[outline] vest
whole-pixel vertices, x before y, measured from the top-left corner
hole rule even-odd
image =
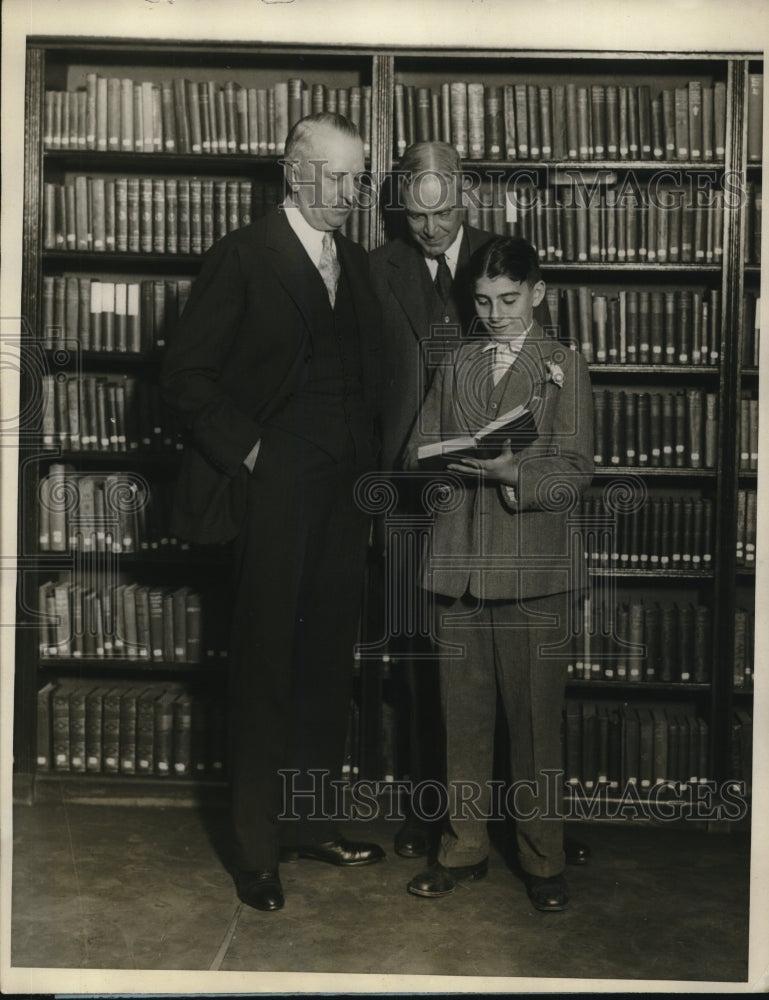
[[[342,268],[333,311],[329,305],[318,318],[312,334],[312,349],[306,361],[299,388],[271,420],[271,424],[311,442],[324,450],[337,462],[348,461],[363,467],[372,466],[375,459],[374,436],[370,418],[364,405],[359,327],[347,278]]]

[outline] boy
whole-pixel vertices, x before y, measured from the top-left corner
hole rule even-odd
[[[531,444],[515,452],[508,439],[497,458],[460,458],[448,464],[452,492],[437,503],[421,586],[433,593],[436,636],[441,646],[441,700],[445,726],[450,822],[442,837],[437,862],[411,880],[407,889],[416,895],[433,899],[453,892],[457,883],[486,875],[489,844],[485,818],[490,813],[494,723],[498,687],[509,726],[512,787],[505,804],[515,814],[518,855],[533,906],[544,911],[563,910],[569,895],[564,879],[563,821],[558,816],[564,775],[547,773],[561,770],[560,725],[566,677],[566,659],[556,652],[566,639],[571,592],[582,585],[583,559],[568,513],[591,480],[594,465],[592,395],[584,358],[544,333],[532,314],[546,293],[534,248],[521,238],[497,238],[473,255],[470,271],[480,336],[473,336],[446,359],[436,375],[409,443],[409,466],[416,469],[418,446],[474,433],[496,417],[522,405],[531,410],[539,437]]]

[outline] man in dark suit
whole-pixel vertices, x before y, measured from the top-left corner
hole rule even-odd
[[[228,690],[230,709],[230,775],[237,889],[242,902],[264,911],[283,906],[278,860],[308,857],[347,867],[373,863],[385,856],[377,845],[346,841],[328,816],[334,815],[333,780],[341,767],[351,692],[351,669],[370,523],[354,501],[354,482],[377,465],[381,313],[370,284],[366,252],[338,233],[353,206],[357,178],[364,166],[362,143],[355,127],[342,116],[321,113],[301,120],[286,138],[285,171],[290,194],[279,209],[220,240],[208,253],[164,362],[162,391],[190,432],[175,500],[174,529],[181,536],[199,543],[234,541],[236,572]],[[314,788],[314,796],[290,794]]]
[[[461,162],[454,147],[444,142],[420,142],[408,147],[394,175],[402,233],[370,254],[372,281],[382,306],[384,336],[383,467],[394,472],[400,517],[417,511],[419,484],[397,474],[402,467],[403,451],[439,357],[461,336],[462,329],[472,316],[472,302],[463,291],[462,272],[474,251],[491,239],[493,235],[465,224]],[[437,703],[437,666],[433,660],[427,622],[419,621],[414,628],[391,637],[390,651],[400,662],[395,671],[399,694],[398,719],[402,745],[407,747],[412,783],[442,781],[440,718],[434,707]],[[395,851],[404,857],[425,856],[439,829],[414,813],[408,801],[406,822],[395,835]],[[401,605],[418,615],[420,601],[416,589],[416,569],[396,539],[389,555],[388,578],[399,589]],[[435,805],[427,797],[418,811],[428,816]],[[385,599],[395,600],[391,592]]]

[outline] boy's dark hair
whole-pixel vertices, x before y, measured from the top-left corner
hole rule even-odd
[[[503,276],[513,281],[526,282],[532,286],[542,279],[537,252],[529,242],[521,237],[496,237],[475,252],[470,261],[468,276],[471,282],[475,283],[479,278],[486,277],[491,279]]]

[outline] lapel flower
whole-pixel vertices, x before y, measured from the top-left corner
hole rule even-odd
[[[548,372],[549,380],[553,382],[558,388],[562,388],[564,381],[564,373],[560,365],[550,360],[545,361]]]

